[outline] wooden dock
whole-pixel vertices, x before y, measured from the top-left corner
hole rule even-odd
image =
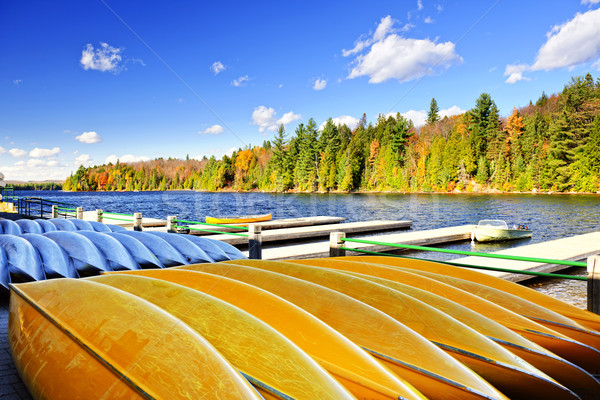
[[[115,215],[105,215],[102,223],[117,225],[129,228],[133,228],[133,219],[128,217]],[[167,221],[161,219],[142,217],[142,227],[155,227],[166,227]],[[90,221],[97,221],[97,216],[96,211],[83,211],[83,220]],[[125,220],[131,220],[132,221],[122,221]],[[112,219],[113,217],[119,219]],[[162,230],[166,231],[166,228]]]
[[[470,240],[470,235],[474,225],[463,225],[461,226],[451,227],[428,230],[386,234],[373,236],[357,236],[357,238],[393,243],[397,243],[417,245],[431,245],[466,240]],[[310,243],[290,245],[284,245],[270,248],[265,246],[262,250],[262,258],[270,260],[300,259],[307,258],[329,257],[329,240]],[[389,251],[390,247],[358,243],[348,243],[348,247],[357,248],[370,251]],[[361,253],[346,252],[348,255]]]
[[[412,225],[412,221],[399,221],[375,220],[373,221],[367,221],[347,223],[306,226],[300,227],[268,230],[261,233],[263,243],[268,242],[277,242],[297,240],[310,238],[329,237],[330,232],[338,231],[342,231],[348,234],[353,234],[377,231],[407,229]],[[224,235],[214,235],[210,238],[215,239],[234,245],[248,244],[248,239],[242,237],[222,234]]]
[[[321,225],[342,223],[346,219],[342,217],[320,216],[316,216],[314,217],[293,218],[283,219],[279,219],[255,223],[254,225],[261,226],[262,231],[269,230]],[[214,226],[188,225],[192,227],[204,228],[220,232],[240,232],[240,230],[236,229]],[[199,235],[211,235],[214,233],[192,230],[191,229],[190,234]]]
[[[585,261],[587,257],[598,254],[600,254],[600,231],[586,234],[513,248],[503,250],[493,253],[507,255],[544,258],[558,260]],[[470,256],[451,260],[451,261],[464,264],[522,270],[550,273],[565,269],[570,267],[562,265],[518,261]],[[507,280],[516,282],[534,278],[534,276],[503,272],[479,270],[478,271],[498,277]]]

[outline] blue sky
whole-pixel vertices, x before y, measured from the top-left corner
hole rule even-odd
[[[489,92],[504,116],[546,93],[559,92],[571,77],[589,72],[600,77],[600,0],[496,1],[452,1],[448,0],[255,2],[59,1],[34,1],[0,1],[0,166],[7,179],[28,180],[63,179],[80,165],[98,165],[108,162],[174,157],[221,156],[235,149],[272,139],[277,125],[283,122],[290,136],[299,123],[314,118],[318,125],[330,117],[353,126],[364,112],[371,123],[381,114],[400,112],[420,125],[433,96],[446,115],[470,110],[479,94]]]

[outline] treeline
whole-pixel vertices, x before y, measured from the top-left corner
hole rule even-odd
[[[7,187],[11,187],[17,190],[62,190],[63,184],[59,182],[33,182],[15,183],[7,182]]]
[[[365,115],[353,130],[344,125],[336,125],[330,118],[320,130],[313,119],[299,125],[291,136],[280,126],[273,140],[252,148],[239,149],[229,157],[195,160],[161,159],[130,164],[117,163],[87,168],[82,167],[64,182],[63,190],[157,190],[180,189],[209,190],[319,191],[388,190],[413,192],[418,191],[557,191],[600,192],[600,82],[588,74],[583,77],[574,77],[559,94],[547,96],[544,92],[537,101],[514,111],[503,119],[489,93],[481,94],[472,109],[458,116],[440,118],[437,102],[432,98],[426,124],[417,128],[400,114],[380,116],[375,124],[367,123]]]

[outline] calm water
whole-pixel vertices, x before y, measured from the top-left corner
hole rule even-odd
[[[420,230],[476,223],[481,219],[505,219],[509,225],[516,223],[527,224],[534,232],[531,239],[493,244],[472,245],[468,242],[443,246],[449,248],[487,252],[596,231],[600,224],[600,196],[588,195],[479,194],[475,195],[457,194],[280,194],[258,193],[211,193],[184,191],[160,192],[109,192],[87,193],[52,192],[25,192],[15,193],[19,196],[39,196],[46,199],[72,203],[90,210],[99,208],[106,211],[124,213],[142,212],[144,216],[164,219],[168,215],[175,215],[179,218],[200,221],[207,215],[215,216],[272,213],[274,219],[324,215],[345,217],[347,222],[381,219],[413,221],[412,229]],[[585,282],[573,281],[558,281],[535,287],[580,306],[585,307]],[[438,253],[431,253],[421,257],[433,259],[450,259],[457,256]]]

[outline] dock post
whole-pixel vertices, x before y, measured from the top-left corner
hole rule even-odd
[[[587,282],[587,310],[600,315],[600,256],[596,255],[594,256],[588,257],[587,262],[588,279]]]
[[[142,213],[137,212],[139,213],[133,213],[133,230],[136,231],[142,231]]]
[[[249,259],[262,259],[262,246],[261,225],[251,224],[248,226],[249,237],[248,235],[249,240],[248,244],[249,250]]]
[[[172,221],[177,219],[177,217],[175,216],[167,216],[167,232],[170,233],[176,233],[176,223],[175,223]]]
[[[329,257],[342,257],[346,255],[344,250],[340,248],[343,246],[343,242],[341,239],[346,237],[346,232],[330,232],[330,248]]]
[[[58,206],[56,205],[52,205],[52,218],[58,218]]]
[[[83,213],[83,207],[76,207],[76,219],[84,220]]]
[[[96,221],[102,223],[103,223],[103,210],[101,209],[96,209]]]

